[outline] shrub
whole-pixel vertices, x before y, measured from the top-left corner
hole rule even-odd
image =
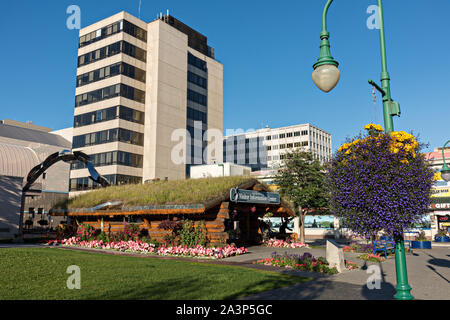
[[[76,232],[80,239],[84,241],[89,241],[94,239],[95,237],[95,228],[90,225],[84,224],[78,224],[78,227]]]
[[[284,253],[283,255],[273,252],[271,258],[257,260],[254,264],[259,264],[268,265],[286,268],[291,269],[296,269],[306,271],[318,272],[323,273],[333,274],[337,273],[337,268],[330,268],[326,259],[322,257],[314,258],[311,254],[307,252],[302,255]]]
[[[182,222],[182,228],[179,233],[180,237],[180,243],[185,246],[192,247],[199,245],[204,246],[206,245],[206,233],[205,226],[204,222],[200,222],[196,227],[193,221],[189,221],[191,220],[187,220]]]
[[[367,261],[377,262],[381,262],[385,260],[386,259],[378,254],[367,253],[360,256],[359,255],[359,259]]]
[[[124,235],[127,241],[131,239],[134,240],[137,240],[139,236],[140,230],[139,226],[138,224],[134,224],[130,223],[132,224],[125,224],[124,227]]]
[[[419,235],[416,236],[415,241],[430,241],[426,238],[425,234],[424,230],[423,232],[422,230],[419,234]]]
[[[447,231],[443,229],[440,229],[436,235],[438,237],[446,237],[447,235]]]
[[[70,238],[76,235],[77,233],[77,227],[73,225],[61,224],[57,227],[56,235],[57,239],[61,239]]]
[[[368,132],[349,141],[340,147],[330,163],[328,175],[330,191],[330,208],[333,214],[340,218],[343,226],[349,228],[355,233],[366,238],[375,237],[377,233],[383,230],[394,237],[399,237],[403,235],[403,230],[408,228],[414,223],[420,221],[422,216],[427,213],[430,202],[431,189],[433,182],[433,172],[426,161],[424,155],[420,153],[421,146],[411,134],[401,131],[388,134],[383,132],[381,126],[371,124],[364,127]]]

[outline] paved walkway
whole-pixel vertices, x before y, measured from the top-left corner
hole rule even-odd
[[[348,271],[335,275],[320,275],[309,273],[286,270],[274,267],[268,267],[264,269],[291,274],[306,275],[312,275],[315,279],[309,282],[264,292],[247,297],[242,299],[283,300],[366,300],[393,299],[396,284],[395,261],[393,255],[386,261],[380,264],[376,263],[368,263],[379,265],[382,273],[381,289],[368,290],[367,279],[372,275],[367,273],[368,265],[356,257],[361,254],[351,253],[345,253],[346,259],[359,264],[363,268],[356,270]],[[409,283],[412,288],[411,294],[417,299],[423,299],[450,300],[450,247],[435,247],[431,250],[414,250],[406,255]],[[260,247],[256,248],[251,247],[249,254],[225,259],[226,260],[242,261],[254,257],[258,259],[263,256],[267,257],[276,249]],[[325,249],[280,249],[276,252],[302,253],[309,250],[314,256],[325,256]]]

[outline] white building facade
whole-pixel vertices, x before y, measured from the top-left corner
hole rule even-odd
[[[200,148],[201,153],[205,150],[204,134],[209,129],[223,130],[223,65],[214,59],[214,49],[208,46],[206,37],[169,15],[163,16],[149,23],[143,21],[125,12],[121,12],[80,30],[73,135],[73,151],[80,150],[89,155],[98,172],[113,184],[130,183],[140,183],[154,179],[183,179],[188,176],[191,163],[207,163],[208,159],[193,159],[193,152],[183,155],[186,161],[182,164],[171,159],[173,149],[183,140],[173,140],[172,135],[175,130],[186,130],[193,138],[185,137],[186,149]],[[89,178],[88,170],[81,164],[71,166],[70,191],[74,192],[91,189],[96,187]],[[198,128],[200,133],[194,142],[194,128]],[[214,156],[218,161],[222,160],[221,153]]]
[[[332,139],[331,134],[317,127],[308,123],[278,128],[268,128],[268,127],[251,132],[225,136],[223,143],[223,159],[227,162],[231,162],[252,167],[253,171],[257,171],[265,169],[276,169],[281,166],[286,154],[292,150],[300,148],[303,150],[311,152],[322,164],[332,159]]]

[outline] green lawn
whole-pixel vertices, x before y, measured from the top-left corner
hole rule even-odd
[[[231,299],[310,280],[305,278],[239,267],[190,262],[102,254],[65,250],[54,248],[9,248],[0,250],[0,299]],[[76,265],[80,267],[81,273],[81,290],[66,288],[66,281],[70,275],[65,272],[69,265]]]

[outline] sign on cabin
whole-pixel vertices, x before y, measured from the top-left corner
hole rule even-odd
[[[265,204],[280,204],[280,196],[278,193],[259,191],[241,189],[231,188],[230,191],[230,201],[232,202]]]

